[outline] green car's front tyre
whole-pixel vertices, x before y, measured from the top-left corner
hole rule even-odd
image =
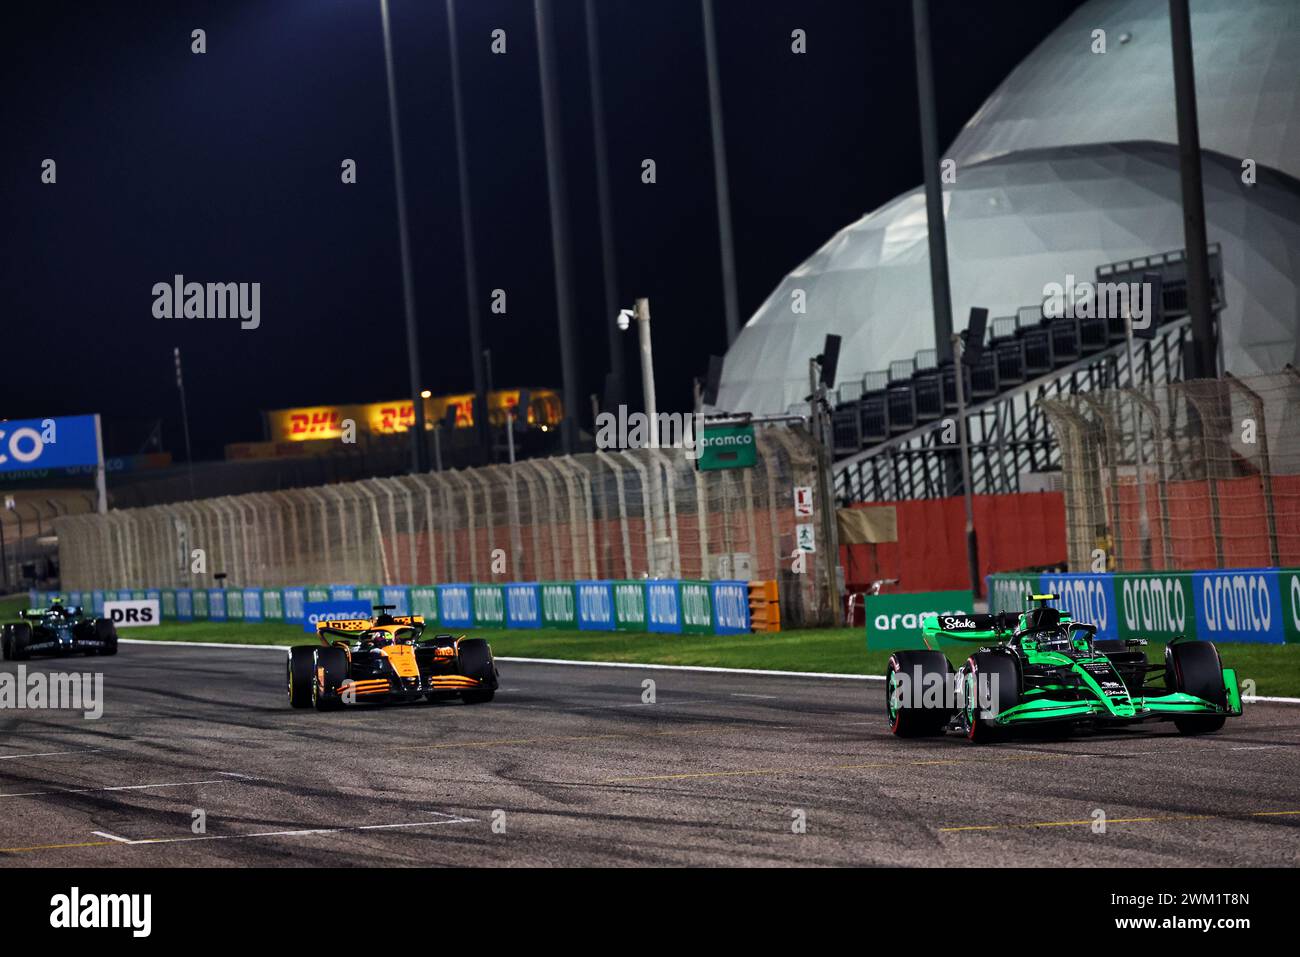
[[[891,655],[886,672],[886,712],[890,733],[900,737],[916,737],[941,733],[947,725],[952,713],[946,705],[946,695],[951,667],[944,655],[936,651],[898,651]],[[937,686],[940,690],[940,707],[927,707],[924,693],[926,686]]]
[[[1016,660],[1009,655],[992,652],[978,652],[969,658],[964,669],[964,692],[965,716],[968,740],[976,744],[989,743],[1003,739],[1006,735],[1005,728],[1000,727],[990,718],[985,717],[986,712],[995,715],[1016,705],[1020,696],[1020,676]]]
[[[1227,708],[1227,693],[1221,660],[1213,641],[1184,641],[1166,645],[1166,687],[1195,696],[1223,708]],[[1186,735],[1204,734],[1220,730],[1225,725],[1226,715],[1191,715],[1175,718],[1174,723],[1179,732]]]

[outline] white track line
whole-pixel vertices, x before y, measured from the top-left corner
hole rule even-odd
[[[102,831],[93,831],[92,834],[114,841],[124,844],[129,844],[132,842],[129,839],[106,832]]]
[[[212,780],[148,784],[140,785],[69,789],[58,789],[45,791],[29,792],[0,793],[0,799],[20,797],[46,796],[51,795],[109,792],[154,789],[213,784],[228,784],[235,783],[228,779],[210,779]]]
[[[79,750],[33,753],[25,753],[0,756],[0,760],[9,760],[47,756],[100,753],[105,749],[87,749],[85,750]]]
[[[872,675],[735,668],[708,666],[690,666],[621,662],[579,661],[563,659],[517,657],[496,657],[497,661],[510,663],[613,668],[785,677],[868,681],[884,681],[883,675]],[[205,642],[191,642],[120,638],[118,643],[146,644],[170,646],[231,648],[236,649],[267,649],[284,653],[288,646]],[[1259,702],[1290,704],[1300,704],[1300,697],[1244,696],[1242,700],[1248,703]]]

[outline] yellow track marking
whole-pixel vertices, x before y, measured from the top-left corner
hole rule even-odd
[[[1104,824],[1125,824],[1220,820],[1242,820],[1253,817],[1300,815],[1300,810],[1246,812],[1241,815],[1210,814],[1200,815],[1182,815],[1124,818],[1106,818]],[[1096,823],[1093,819],[1064,821],[956,826],[938,828],[939,832],[985,831],[1050,827],[1090,826]]]
[[[55,849],[78,848],[111,845],[119,843],[111,841],[99,841],[95,842],[87,842],[39,845],[26,847],[0,848],[0,853],[17,853]]]

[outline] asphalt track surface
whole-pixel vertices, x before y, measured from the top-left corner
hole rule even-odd
[[[502,662],[502,689],[494,703],[366,707],[324,714],[289,709],[283,695],[283,650],[131,645],[114,658],[25,662],[28,670],[103,671],[105,708],[99,721],[66,711],[0,711],[0,864],[5,866],[670,865],[979,865],[1294,866],[1300,858],[1300,707],[1258,703],[1216,735],[1184,739],[1166,725],[980,747],[955,737],[900,742],[885,732],[882,682]],[[643,702],[645,679],[655,681],[655,703]],[[194,811],[202,809],[207,831],[193,832]],[[1108,818],[1104,834],[1094,828],[1098,809]]]

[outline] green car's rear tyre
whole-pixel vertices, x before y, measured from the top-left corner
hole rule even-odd
[[[493,700],[497,681],[496,669],[489,644],[485,639],[464,639],[459,642],[458,651],[458,666],[460,674],[478,679],[483,682],[485,687],[481,690],[461,692],[461,699],[468,704],[485,703]]]
[[[982,715],[986,710],[999,714],[1015,706],[1020,700],[1020,676],[1017,661],[1010,655],[991,652],[976,652],[966,663],[964,688],[967,731],[967,738],[974,743],[988,743],[1005,738],[1005,729],[997,726]],[[988,694],[980,694],[985,688]]]
[[[889,730],[898,737],[912,737],[936,734],[943,731],[952,715],[947,703],[947,690],[951,667],[943,653],[935,651],[898,651],[891,655],[886,672],[886,712]],[[938,681],[940,707],[925,707],[923,690]]]
[[[313,649],[312,680],[310,684],[311,690],[311,702],[317,711],[335,710],[343,705],[338,689],[348,675],[348,658],[343,649],[335,647],[322,647]]]
[[[312,706],[312,685],[315,679],[314,670],[314,646],[295,646],[290,648],[286,661],[287,694],[290,706],[296,708],[307,708]]]
[[[1215,645],[1209,641],[1187,641],[1166,645],[1166,687],[1178,691],[1195,696],[1226,709],[1227,695],[1221,660]],[[1190,735],[1214,732],[1222,728],[1226,719],[1225,715],[1175,717],[1174,724],[1180,733]]]

